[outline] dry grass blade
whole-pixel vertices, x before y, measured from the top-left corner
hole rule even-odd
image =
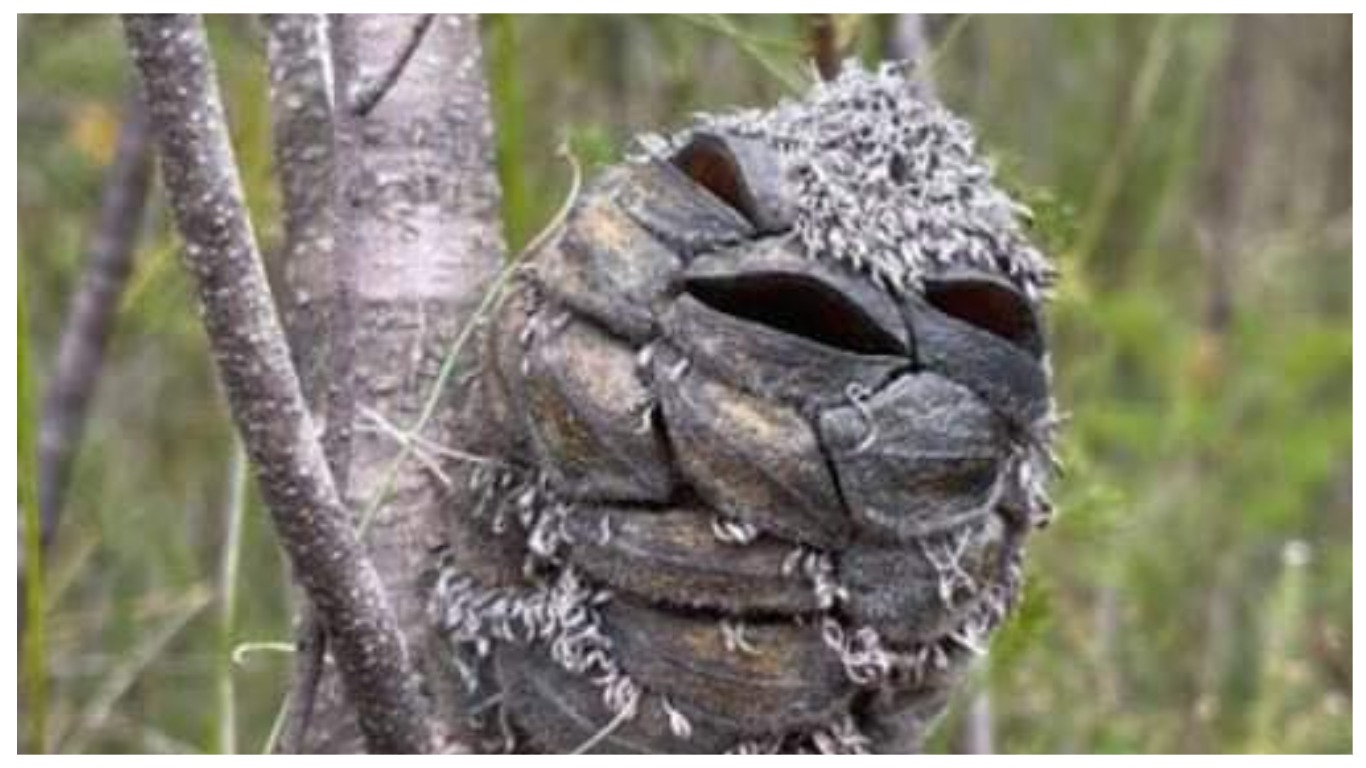
[[[778,48],[791,51],[794,47],[782,41],[770,41],[741,30],[728,17],[718,14],[683,14],[680,18],[704,29],[718,33],[730,40],[744,53],[756,62],[792,94],[804,93],[809,84],[799,74],[802,70],[788,62],[783,62],[768,49]]]
[[[220,753],[235,754],[237,741],[237,720],[232,663],[241,545],[242,526],[245,512],[248,459],[240,442],[235,440],[229,470],[229,490],[225,505],[225,545],[220,567],[218,590],[219,645],[215,668],[218,708],[217,748]]]
[[[74,725],[58,742],[62,752],[82,752],[108,722],[118,702],[137,682],[148,668],[162,655],[166,648],[193,619],[211,603],[212,595],[208,589],[200,586],[191,590],[177,601],[170,614],[161,624],[151,631],[125,662],[111,670]]]

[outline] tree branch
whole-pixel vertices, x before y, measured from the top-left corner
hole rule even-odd
[[[340,674],[369,749],[376,752],[427,752],[433,745],[427,713],[409,655],[376,570],[367,557],[333,482],[289,357],[245,207],[202,24],[196,16],[127,16],[126,35],[142,78],[163,161],[163,178],[185,247],[182,258],[196,285],[206,329],[238,430],[252,460],[259,486],[295,573],[328,630]]]
[[[80,285],[74,294],[43,404],[40,429],[39,464],[39,502],[43,546],[47,549],[56,534],[74,455],[85,424],[88,406],[97,384],[107,342],[132,265],[138,231],[142,222],[151,176],[151,141],[146,112],[140,97],[134,92],[127,100],[113,160],[108,171]]]
[[[407,39],[376,78],[367,77],[359,73],[350,91],[351,95],[348,107],[355,114],[362,117],[370,113],[395,84],[416,51],[435,17],[433,14],[424,14],[412,23]]]

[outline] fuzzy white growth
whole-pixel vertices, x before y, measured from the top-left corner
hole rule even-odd
[[[851,451],[851,454],[859,454],[864,452],[876,442],[877,436],[877,421],[873,418],[867,402],[873,393],[865,386],[857,382],[851,382],[846,387],[844,391],[845,398],[867,427],[865,435]]]
[[[471,513],[472,517],[484,521],[495,534],[502,534],[514,523],[526,533],[529,558],[540,562],[557,562],[564,546],[572,541],[566,526],[567,517],[573,512],[573,507],[556,493],[545,475],[510,466],[477,468],[470,476],[469,486],[479,494]],[[605,524],[600,536],[610,538],[610,524]]]
[[[720,515],[715,515],[712,520],[711,525],[712,534],[716,539],[725,543],[741,546],[751,543],[759,537],[759,530],[753,525]]]
[[[1022,233],[1016,218],[1028,211],[993,184],[993,169],[977,154],[973,129],[939,103],[918,93],[902,67],[887,65],[872,73],[849,61],[838,79],[816,85],[804,99],[786,101],[774,108],[699,116],[693,129],[667,138],[645,136],[638,142],[644,156],[657,158],[680,148],[696,129],[763,141],[778,152],[796,203],[795,229],[809,256],[847,263],[896,294],[919,289],[922,279],[949,266],[973,266],[1008,276],[1034,299],[1054,281],[1053,267]]]
[[[868,754],[872,746],[872,739],[861,730],[853,715],[846,714],[822,726],[805,728],[783,734],[777,734],[744,740],[726,749],[726,754],[754,755],[787,753],[796,754]]]
[[[691,723],[686,716],[675,708],[667,696],[662,696],[660,700],[660,705],[666,714],[670,730],[673,735],[681,739],[691,739],[692,731]]]
[[[871,627],[863,627],[850,634],[836,618],[828,616],[822,619],[821,633],[824,643],[839,655],[844,666],[847,677],[854,683],[861,686],[873,686],[879,684],[887,678],[892,669],[893,656],[883,648],[881,639]]]
[[[1018,598],[1021,584],[1020,549],[1012,548],[999,579],[979,590],[975,602],[960,622],[946,634],[928,642],[916,643],[904,648],[891,648],[874,629],[866,626],[851,630],[833,616],[827,614],[820,623],[821,638],[840,658],[849,680],[858,686],[873,687],[889,684],[917,684],[932,672],[947,670],[964,652],[977,657],[986,653],[985,640],[1007,616]]]
[[[976,594],[978,587],[976,580],[963,568],[962,560],[974,538],[974,530],[966,529],[955,532],[945,539],[933,540],[923,538],[916,540],[922,555],[935,571],[938,583],[937,594],[942,604],[949,609],[954,609],[955,596],[961,592]]]
[[[848,595],[846,588],[840,583],[837,577],[834,559],[829,553],[807,548],[801,557],[799,566],[802,574],[812,586],[817,605],[822,610],[829,610],[847,599]]]
[[[451,568],[442,568],[433,595],[437,627],[454,646],[472,648],[479,658],[488,655],[494,641],[547,647],[550,657],[565,670],[588,677],[601,691],[605,705],[613,712],[631,717],[638,710],[642,690],[619,666],[614,658],[612,640],[603,632],[597,608],[612,597],[610,592],[589,587],[573,568],[564,567],[552,582],[527,588],[486,587]]]
[[[1022,492],[1029,524],[1034,527],[1043,527],[1050,521],[1053,509],[1048,486],[1053,477],[1061,471],[1061,464],[1055,452],[1056,437],[1062,418],[1057,412],[1055,403],[1050,402],[1048,411],[1043,418],[1031,426],[1024,442],[1016,446],[1007,469],[1014,474],[1011,479]]]
[[[755,654],[759,651],[749,640],[746,636],[746,626],[742,621],[722,619],[719,624],[723,640],[723,645],[728,652],[737,653]]]
[[[847,715],[825,727],[815,730],[810,737],[812,751],[817,754],[846,755],[855,755],[868,754],[872,744],[871,739],[860,730],[852,716]]]

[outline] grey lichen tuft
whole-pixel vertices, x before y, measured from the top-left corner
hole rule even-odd
[[[898,294],[918,289],[924,277],[951,266],[975,266],[1007,275],[1032,298],[1039,299],[1056,278],[1051,264],[1027,239],[1017,220],[1029,211],[993,184],[993,168],[978,155],[973,128],[939,103],[918,92],[904,67],[889,63],[872,73],[849,61],[838,79],[816,85],[804,99],[785,101],[772,109],[749,109],[718,115],[700,114],[694,126],[669,138],[651,136],[640,139],[641,157],[659,157],[678,149],[699,130],[762,140],[777,151],[796,202],[795,229],[809,256],[846,262]]]

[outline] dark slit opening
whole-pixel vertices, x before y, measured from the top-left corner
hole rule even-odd
[[[673,164],[695,182],[754,224],[757,218],[755,206],[738,163],[720,138],[703,135],[695,138],[674,157]]]
[[[1024,296],[1011,288],[985,280],[962,279],[950,281],[926,281],[925,296],[930,304],[944,313],[1013,343],[1037,357],[1042,356],[1043,344],[1037,316]]]
[[[711,308],[740,319],[759,324],[830,347],[864,355],[905,355],[907,351],[901,342],[837,289],[807,276],[783,273],[762,273],[730,277],[691,278],[685,284],[686,292]]]

